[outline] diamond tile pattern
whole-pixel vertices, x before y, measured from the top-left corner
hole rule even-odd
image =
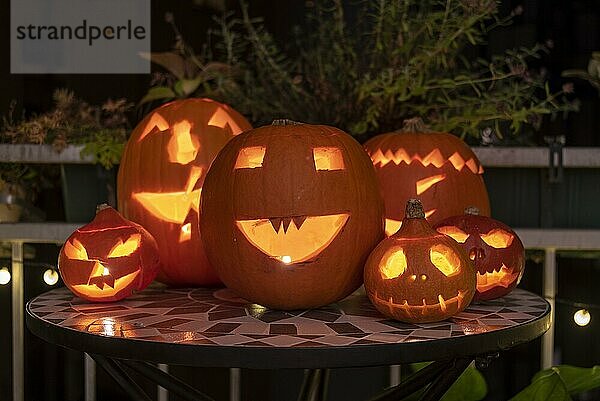
[[[377,312],[363,293],[358,292],[338,303],[314,310],[284,311],[270,310],[258,305],[248,303],[227,289],[174,289],[158,286],[154,286],[119,303],[101,304],[87,303],[74,296],[65,288],[50,291],[32,300],[29,305],[31,313],[39,319],[54,325],[104,336],[122,337],[168,343],[262,347],[340,347],[352,345],[387,344],[449,338],[501,330],[530,322],[547,313],[549,306],[542,298],[526,291],[517,289],[504,298],[472,305],[463,312],[444,322],[420,324],[410,324],[389,320]]]

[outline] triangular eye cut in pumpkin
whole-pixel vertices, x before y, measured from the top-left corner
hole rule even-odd
[[[310,216],[303,219],[290,218],[286,220],[279,218],[274,225],[272,219],[238,220],[236,224],[247,240],[262,252],[271,257],[280,260],[286,264],[299,263],[315,258],[321,251],[329,246],[343,228],[349,217],[347,213],[322,216]]]
[[[201,188],[208,169],[216,155],[230,139],[251,127],[243,116],[227,105],[205,98],[190,98],[176,100],[165,104],[150,112],[134,129],[125,148],[120,165],[117,184],[118,207],[126,217],[146,228],[157,240],[160,252],[161,265],[158,280],[177,286],[201,286],[219,284],[220,280],[206,258],[199,229]]]

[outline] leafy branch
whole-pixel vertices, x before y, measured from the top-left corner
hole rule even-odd
[[[151,60],[167,69],[167,75],[149,91],[143,102],[191,96],[209,96],[227,102],[259,124],[283,117],[309,122],[331,124],[363,137],[397,129],[405,118],[421,115],[435,129],[449,131],[461,136],[479,137],[483,129],[493,129],[498,137],[522,132],[524,126],[539,127],[543,116],[576,110],[578,103],[568,100],[564,91],[553,92],[547,86],[544,76],[530,69],[528,63],[549,51],[542,45],[511,50],[487,60],[474,57],[490,30],[510,24],[512,15],[500,18],[495,0],[417,0],[361,2],[357,5],[344,4],[341,0],[307,3],[305,23],[296,29],[293,40],[282,47],[265,28],[262,19],[250,17],[247,4],[242,3],[240,18],[230,13],[214,20],[219,27],[209,32],[209,41],[200,53],[196,53],[182,39],[170,15],[168,20],[174,28],[177,43],[172,51],[152,54]],[[199,83],[181,89],[188,80]],[[180,67],[188,64],[196,66],[191,70]],[[215,63],[222,68],[211,68]],[[513,14],[523,11],[517,8]]]

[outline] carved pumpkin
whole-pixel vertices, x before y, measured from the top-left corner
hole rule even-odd
[[[201,230],[208,257],[225,284],[246,299],[272,308],[289,309],[318,307],[341,299],[359,287],[362,281],[362,268],[369,253],[383,236],[383,206],[370,160],[355,140],[343,131],[329,126],[301,124],[279,119],[271,125],[247,131],[231,140],[218,155],[206,178],[203,190]]]
[[[76,295],[89,301],[102,302],[118,301],[130,295],[135,291],[140,291],[147,287],[157,275],[159,264],[159,254],[156,241],[144,228],[124,218],[112,208],[106,205],[100,205],[92,222],[78,229],[66,240],[59,254],[59,271],[66,286]]]
[[[386,235],[391,235],[397,231],[403,218],[404,206],[408,199],[420,198],[424,206],[426,218],[432,225],[448,217],[460,214],[468,205],[476,205],[484,215],[489,215],[490,209],[487,191],[482,177],[483,169],[476,156],[463,141],[451,134],[438,132],[428,132],[422,121],[418,118],[405,121],[404,130],[376,136],[363,144],[374,165],[384,198],[386,211]]]
[[[508,226],[492,218],[478,215],[477,207],[466,208],[464,215],[450,217],[437,224],[437,231],[449,236],[458,242],[465,250],[477,270],[477,290],[475,300],[488,300],[504,296],[514,289],[519,283],[524,271],[525,253],[523,245],[516,233]]]
[[[373,250],[366,263],[364,273],[364,283],[367,294],[376,309],[388,317],[401,321],[415,323],[441,321],[465,309],[471,301],[475,292],[476,280],[474,268],[467,256],[456,242],[432,229],[427,221],[420,201],[412,199],[407,202],[406,213],[399,231],[384,240]]]
[[[161,267],[158,279],[170,285],[213,285],[220,281],[206,259],[198,227],[200,197],[206,172],[215,156],[231,137],[251,127],[244,117],[226,105],[207,99],[187,99],[172,102],[157,108],[144,118],[134,130],[123,154],[118,177],[118,199],[119,209],[124,216],[144,226],[158,241],[161,259]]]

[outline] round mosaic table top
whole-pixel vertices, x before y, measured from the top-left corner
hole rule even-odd
[[[337,303],[317,309],[292,311],[271,310],[243,300],[227,289],[177,289],[154,286],[121,302],[103,304],[86,302],[74,296],[65,288],[55,289],[39,296],[27,303],[27,325],[33,333],[50,342],[70,348],[111,357],[195,366],[265,368],[299,368],[373,366],[443,359],[461,356],[490,354],[530,341],[544,333],[550,326],[550,305],[542,298],[519,288],[501,299],[473,304],[461,313],[448,320],[435,323],[410,324],[389,320],[375,310],[364,293],[360,291]]]

